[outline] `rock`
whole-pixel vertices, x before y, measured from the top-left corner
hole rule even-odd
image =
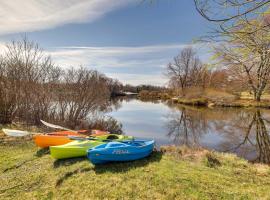
[[[211,102],[210,102],[206,105],[210,108],[211,108],[215,106],[215,103]]]

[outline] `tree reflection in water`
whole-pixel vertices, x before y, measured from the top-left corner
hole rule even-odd
[[[181,107],[181,112],[178,111],[180,110],[175,110],[167,116],[168,118],[167,129],[168,127],[168,136],[172,138],[173,138],[174,142],[175,143],[179,145],[185,145],[189,147],[195,147],[200,146],[200,139],[201,135],[206,134],[208,131],[209,127],[206,118],[203,117],[203,113],[202,112],[198,112],[184,107]]]
[[[251,162],[255,162],[270,163],[270,138],[268,129],[267,125],[269,122],[267,119],[267,115],[263,115],[264,111],[258,109],[250,111],[242,110],[236,117],[238,116],[238,118],[234,118],[228,122],[231,124],[231,131],[228,131],[226,135],[227,141],[222,144],[227,148],[223,151],[231,152],[235,152],[239,155],[245,157],[251,161]]]
[[[261,112],[260,110],[256,110],[254,113],[254,115],[253,119],[250,124],[249,127],[255,126],[256,139],[256,143],[252,145],[256,145],[257,151],[257,158],[252,161],[258,162],[269,163],[270,163],[270,140],[269,133],[266,126],[269,121],[265,118],[263,117]],[[246,141],[252,142],[248,139],[248,138],[250,134],[250,131],[248,131],[246,135]]]
[[[168,132],[168,136],[173,139],[175,144],[190,146],[188,147],[202,146],[207,148],[208,146],[202,143],[203,137],[209,134],[213,137],[217,134],[220,138],[216,141],[214,149],[224,152],[233,152],[253,162],[270,163],[270,137],[269,133],[270,117],[270,113],[268,110],[252,109],[221,108],[209,109],[205,108],[183,107],[177,107],[169,105],[172,109],[172,111],[168,116],[166,125]]]

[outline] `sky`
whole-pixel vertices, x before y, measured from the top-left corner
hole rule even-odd
[[[188,46],[194,47],[197,51],[202,60],[207,60],[209,53],[207,48],[203,45],[194,43],[195,40],[204,35],[211,29],[210,24],[197,13],[194,6],[193,0],[152,0],[152,4],[149,0],[23,0],[0,0],[0,50],[3,49],[3,45],[11,41],[20,39],[25,35],[30,39],[40,44],[44,51],[51,55],[54,62],[63,68],[84,66],[90,69],[95,69],[105,74],[110,77],[115,78],[126,84],[138,85],[140,84],[165,85],[168,81],[165,75],[166,65],[184,48]]]

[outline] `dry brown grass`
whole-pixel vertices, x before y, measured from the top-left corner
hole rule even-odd
[[[205,89],[199,88],[189,88],[185,95],[181,95],[177,97],[172,98],[173,102],[181,104],[197,106],[205,106],[212,107],[216,106],[223,107],[243,107],[247,108],[249,107],[266,108],[270,108],[270,95],[267,94],[263,95],[262,101],[258,102],[253,100],[252,95],[245,93],[240,94],[242,95],[235,95],[220,89],[221,90],[210,88]]]
[[[223,90],[212,89],[210,88],[208,89],[206,89],[204,93],[204,96],[209,99],[212,100],[212,99],[215,100],[232,101],[238,98],[234,95],[227,92]]]
[[[174,156],[176,158],[180,159],[196,161],[200,161],[205,158],[205,156],[211,151],[205,150],[207,149],[197,148],[190,148],[186,146],[178,146],[170,145],[168,146],[162,146],[160,149],[161,152],[166,154]]]
[[[252,94],[248,92],[242,92],[240,95],[240,99],[247,100],[253,100],[254,98],[253,94]],[[263,100],[270,101],[270,94],[264,93],[261,98],[261,100]]]
[[[236,96],[222,89],[210,88],[193,87],[189,87],[191,88],[186,89],[185,94],[181,94],[181,91],[180,93],[180,97],[184,97],[188,99],[197,98],[217,99],[233,100],[237,98]]]

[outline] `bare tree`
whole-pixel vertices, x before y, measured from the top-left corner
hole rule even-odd
[[[205,70],[204,79],[204,87],[207,88],[227,89],[228,89],[228,86],[231,86],[231,82],[229,78],[229,74],[227,69],[208,69],[210,70]]]
[[[270,3],[270,0],[194,0],[195,5],[198,12],[205,18],[210,21],[215,22],[225,22],[240,18],[241,17],[247,17],[247,15],[251,15],[259,11],[261,11],[267,9]]]
[[[110,95],[113,97],[119,95],[122,91],[123,87],[122,83],[118,80],[117,79],[107,78],[107,81],[106,81],[108,88],[110,92]]]
[[[0,57],[0,123],[11,123],[17,108],[16,100],[17,94],[13,92],[9,92],[12,91],[14,88],[14,86],[10,80],[6,77],[7,69],[6,63],[3,57]]]
[[[203,71],[203,66],[199,58],[197,57],[196,56],[195,51],[191,48],[186,48],[181,51],[179,55],[174,58],[173,62],[169,63],[166,70],[167,70],[167,75],[169,76],[171,84],[175,87],[180,87],[183,95],[185,95],[185,91],[187,87],[194,86],[198,85]]]
[[[40,116],[46,115],[45,110],[49,110],[51,106],[51,99],[49,90],[52,83],[59,79],[59,69],[53,65],[50,57],[44,53],[42,49],[35,43],[30,41],[26,38],[24,38],[20,41],[14,41],[6,45],[6,50],[2,64],[1,70],[2,82],[3,86],[1,94],[3,99],[5,100],[5,110],[9,107],[12,108],[8,113],[11,121],[16,116],[30,121],[33,120],[39,121]]]
[[[267,29],[259,29],[264,23],[260,21],[254,20],[248,23],[240,21],[237,32],[228,35],[228,43],[222,44],[215,48],[216,55],[218,60],[223,64],[230,68],[234,75],[232,78],[241,79],[244,84],[243,87],[247,85],[254,95],[254,98],[257,102],[261,100],[261,96],[269,84],[270,74],[270,27]],[[258,30],[252,34],[246,34],[246,32],[252,32],[252,30]]]
[[[57,104],[59,108],[58,112],[59,114],[59,121],[63,122],[67,122],[70,127],[75,127],[80,121],[85,119],[89,114],[103,109],[107,105],[110,94],[108,88],[106,84],[106,77],[96,71],[86,69],[86,68],[81,67],[77,69],[72,68],[66,71],[64,78],[64,84],[59,85],[57,97]]]
[[[15,119],[25,122],[39,124],[41,119],[65,123],[70,127],[74,127],[79,124],[81,120],[85,120],[88,116],[106,108],[109,104],[110,90],[110,85],[109,78],[99,72],[81,67],[77,69],[72,68],[67,70],[64,70],[54,65],[50,57],[35,42],[29,41],[26,37],[21,40],[7,44],[6,51],[0,59],[0,123],[10,123]]]
[[[263,18],[268,19],[269,15],[267,12],[269,10],[270,0],[194,0],[195,5],[196,9],[205,19],[218,25],[219,28],[211,35],[211,38],[222,37],[226,35],[236,31],[235,27],[238,27],[238,20],[244,21],[247,23],[255,18],[259,17]],[[254,30],[245,30],[245,33],[250,34],[264,28],[268,27],[270,23],[265,23],[264,26],[258,27]]]

